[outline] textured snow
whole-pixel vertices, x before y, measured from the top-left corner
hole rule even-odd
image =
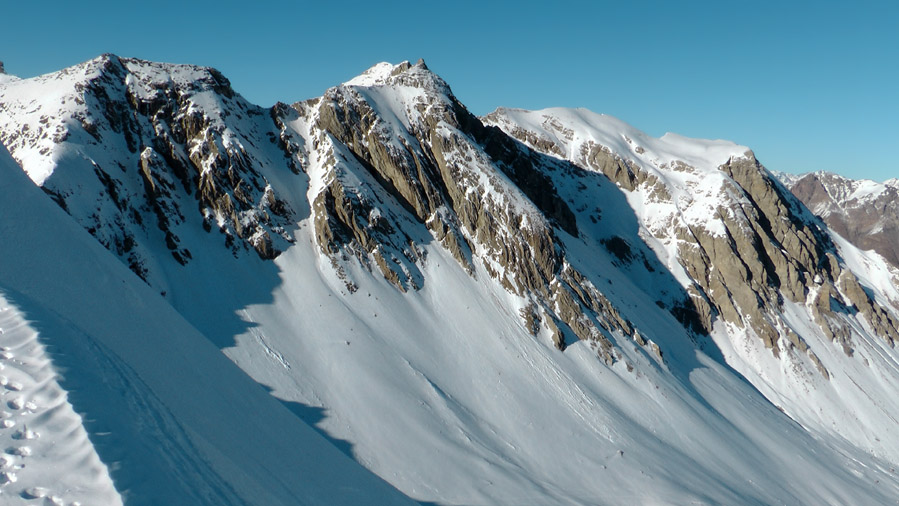
[[[0,358],[8,383],[1,393],[14,425],[0,431],[0,438],[13,438],[4,461],[8,490],[45,490],[64,499],[82,498],[82,504],[114,504],[121,502],[112,482],[130,504],[410,504],[403,496],[338,451],[224,357],[214,345],[58,208],[27,179],[5,151],[0,149],[0,258],[0,325],[9,325],[10,334],[0,334],[8,358]],[[72,412],[72,407],[87,419],[88,444],[82,419]],[[22,384],[21,392],[8,388],[12,380]],[[42,347],[55,350],[49,359]],[[39,434],[33,441],[26,430]]]
[[[0,444],[6,451],[0,459],[0,501],[5,496],[47,497],[59,503],[78,501],[96,504],[122,504],[121,499],[114,487],[107,468],[101,461],[88,438],[82,419],[68,402],[67,394],[57,383],[58,373],[42,341],[45,337],[0,284],[0,345],[3,351],[0,355],[0,401]]]

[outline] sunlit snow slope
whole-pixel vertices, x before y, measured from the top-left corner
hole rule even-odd
[[[57,381],[58,373],[42,342],[42,336],[35,322],[27,320],[20,307],[10,298],[4,288],[0,288],[0,378],[2,405],[0,412],[0,444],[5,449],[0,461],[0,502],[9,503],[46,498],[51,504],[121,504],[121,499],[114,487],[107,468],[100,460],[83,427],[81,418],[74,410]]]
[[[737,296],[730,297],[742,317],[728,322],[727,308],[720,304],[713,334],[727,361],[778,406],[813,433],[837,433],[875,455],[895,463],[899,457],[896,418],[899,408],[892,393],[899,384],[899,358],[894,347],[899,273],[873,251],[861,251],[836,234],[815,237],[827,228],[758,165],[749,149],[726,142],[687,139],[669,133],[657,140],[615,119],[582,110],[555,109],[528,111],[501,109],[489,116],[489,120],[539,149],[612,176],[627,199],[639,223],[639,233],[667,264],[687,290],[704,295],[714,306],[722,291],[737,292],[743,286],[750,286],[751,308]],[[787,250],[798,250],[796,257],[813,256],[812,245],[823,245],[817,270],[803,272],[792,268],[796,263]],[[733,254],[742,261],[736,270],[745,284],[727,284],[726,269]],[[749,175],[735,171],[726,175],[728,164],[747,157],[754,162]],[[752,262],[766,262],[767,286],[757,287]],[[741,236],[752,234],[750,254],[741,256]],[[765,301],[765,292],[773,283],[780,288],[775,301]],[[764,346],[759,338],[770,328],[776,329],[775,339]],[[759,221],[775,233],[766,237],[757,231]],[[781,260],[776,255],[788,256],[784,268],[768,266]],[[778,221],[789,224],[786,232],[777,233],[776,213]]]
[[[314,503],[403,501],[336,450],[340,450],[416,501],[451,504],[892,504],[899,495],[896,385],[899,357],[892,345],[899,297],[883,259],[842,242],[778,185],[743,146],[669,135],[656,140],[615,119],[582,111],[499,111],[482,120],[472,116],[425,63],[382,64],[313,100],[264,110],[247,103],[213,70],[104,56],[60,73],[0,85],[0,136],[27,174],[45,190],[2,203],[12,209],[2,223],[29,240],[4,246],[0,281],[17,310],[70,340],[66,361],[74,407],[103,428],[87,427],[99,455],[126,501],[152,502],[159,497],[150,483],[175,483],[174,493],[211,503],[227,500],[264,504],[300,497]],[[180,428],[170,446],[151,445],[165,431],[139,430],[148,410]],[[51,198],[72,216],[60,232],[18,224],[66,217]],[[61,258],[39,253],[72,242],[88,253]],[[95,341],[113,372],[78,366],[94,354]],[[121,391],[152,392],[133,405]],[[272,394],[253,384],[223,357],[229,358]],[[153,459],[138,466],[135,447]],[[92,233],[105,251],[73,223]],[[148,467],[158,478],[142,481]]]

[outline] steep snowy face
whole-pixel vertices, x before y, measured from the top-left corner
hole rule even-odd
[[[868,180],[852,180],[825,171],[801,175],[776,174],[781,180],[810,210],[824,221],[828,227],[862,249],[876,251],[895,266],[899,268],[899,220],[899,180],[893,179],[880,183]]]
[[[274,258],[288,243],[291,211],[274,193],[259,169],[268,164],[290,165],[281,149],[270,149],[277,141],[268,112],[245,101],[231,89],[229,82],[215,70],[187,65],[168,65],[106,55],[57,73],[0,84],[0,138],[35,183],[145,280],[160,288],[156,246],[162,243],[175,260],[183,265],[191,261],[193,245],[182,241],[183,231],[201,226],[208,231],[214,229],[235,255],[251,247],[263,258]]]
[[[808,347],[783,319],[783,299],[812,307],[817,321],[831,338],[839,340],[850,355],[851,333],[840,317],[849,306],[860,308],[874,330],[890,343],[899,338],[895,317],[857,287],[857,277],[847,269],[828,233],[757,161],[749,149],[728,142],[688,139],[670,133],[657,140],[615,119],[581,110],[553,109],[535,112],[501,109],[486,118],[529,145],[606,175],[627,193],[629,201],[640,218],[641,230],[696,300],[701,327],[710,332],[714,319],[750,329],[777,355],[783,346],[807,351]],[[808,357],[821,368],[812,350]]]
[[[558,193],[549,172],[572,172],[575,167],[529,150],[494,128],[485,126],[459,103],[445,83],[420,61],[413,66],[407,62],[398,65],[380,64],[345,84],[328,90],[322,98],[277,110],[283,138],[311,138],[308,164],[311,180],[309,194],[318,246],[338,265],[338,259],[348,253],[376,269],[400,290],[417,290],[423,285],[422,266],[427,260],[422,244],[436,239],[470,273],[474,274],[474,262],[482,263],[490,276],[521,300],[521,315],[534,335],[547,333],[558,348],[578,338],[599,343],[606,361],[615,361],[612,332],[633,336],[636,330],[568,259],[561,236],[577,237],[579,233],[574,213]],[[346,276],[347,289],[355,290],[355,282]],[[337,266],[345,277],[346,266]]]
[[[529,111],[499,109],[485,119],[531,147],[605,175],[621,189],[639,221],[640,234],[692,296],[694,312],[677,311],[685,322],[713,335],[729,361],[772,400],[805,425],[829,426],[851,440],[879,449],[877,429],[891,418],[877,400],[850,409],[839,392],[858,389],[883,392],[876,376],[885,373],[892,385],[899,377],[893,363],[894,346],[899,336],[898,298],[895,286],[896,274],[879,258],[859,251],[831,233],[743,147],[726,142],[688,139],[668,134],[657,140],[615,119],[581,110],[554,109]],[[859,437],[845,419],[856,408],[872,416],[861,423],[869,435]],[[815,413],[797,392],[808,391],[826,407]],[[860,362],[865,366],[851,373],[848,365]],[[769,352],[757,350],[757,338]]]

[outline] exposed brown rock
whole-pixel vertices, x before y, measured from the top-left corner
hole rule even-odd
[[[481,255],[486,271],[511,292],[532,301],[522,315],[526,329],[537,335],[536,325],[546,326],[555,346],[563,349],[567,331],[580,338],[600,342],[604,359],[613,361],[610,332],[634,333],[634,329],[582,275],[568,266],[556,232],[561,230],[575,237],[579,234],[573,212],[557,194],[548,173],[555,162],[522,146],[494,127],[486,127],[458,102],[443,82],[419,64],[397,66],[388,78],[389,84],[420,87],[425,90],[425,102],[410,104],[410,126],[407,132],[398,136],[359,92],[348,86],[331,89],[314,107],[316,127],[347,148],[357,162],[458,260],[465,269],[473,273],[472,256]],[[405,240],[371,233],[372,225],[363,217],[370,214],[364,203],[373,200],[364,188],[350,199],[337,178],[315,199],[314,210],[317,240],[326,254],[334,256],[341,250],[356,252],[359,258],[379,252],[373,259],[387,279],[399,287],[406,287],[399,264],[384,257],[385,253],[398,260]],[[530,201],[532,208],[521,208],[513,201]],[[490,187],[483,187],[485,173]],[[307,110],[297,105],[296,112]]]
[[[668,228],[651,231],[661,238],[671,236],[677,239],[679,261],[695,284],[688,288],[690,300],[670,308],[671,312],[687,326],[701,332],[708,332],[716,318],[753,331],[774,354],[778,354],[781,341],[807,354],[826,378],[829,374],[805,342],[782,321],[783,298],[804,306],[812,291],[816,295],[810,303],[815,320],[831,339],[840,343],[848,356],[852,354],[852,331],[844,316],[856,308],[876,332],[892,344],[898,328],[890,313],[873,301],[851,273],[841,267],[834,245],[826,232],[781,185],[776,182],[750,152],[728,161],[719,168],[728,176],[728,193],[742,197],[737,199],[723,198],[715,218],[722,222],[726,231],[724,235],[710,233],[705,228],[673,221]],[[605,175],[625,191],[643,191],[652,201],[671,202],[671,196],[663,184],[633,161],[626,160],[606,147],[588,141],[580,146],[572,161]],[[566,156],[568,151],[551,140],[502,121],[502,113],[498,111],[492,121],[506,126],[511,135],[545,153]],[[623,262],[628,258],[627,249],[607,240],[604,245]],[[675,161],[662,169],[684,172],[694,170],[684,163]],[[543,125],[565,137],[564,126]]]
[[[265,110],[248,104],[233,92],[227,79],[213,69],[189,66],[172,66],[106,55],[79,66],[88,78],[73,85],[72,99],[79,106],[70,117],[48,117],[46,127],[54,128],[58,143],[82,131],[92,139],[79,147],[83,160],[104,159],[103,151],[123,145],[127,149],[116,167],[97,167],[95,173],[111,195],[128,189],[115,186],[118,180],[137,180],[143,187],[145,195],[128,195],[128,199],[118,199],[118,214],[74,215],[75,219],[94,232],[102,244],[124,244],[126,238],[132,246],[125,261],[137,273],[146,279],[140,252],[144,241],[145,213],[149,210],[164,237],[175,237],[173,228],[184,222],[188,208],[199,211],[208,229],[211,221],[221,221],[221,229],[235,253],[250,247],[262,258],[274,258],[289,240],[291,210],[275,195],[257,169],[259,163],[243,147],[240,135],[226,134],[229,114],[265,117]],[[13,155],[20,148],[39,139],[47,132],[37,132],[14,139],[3,133]],[[211,94],[212,100],[220,102],[221,110],[198,107],[192,100],[199,93]],[[60,196],[60,203],[71,197],[67,188],[56,188],[56,179],[52,177],[43,183],[47,191]],[[181,71],[189,71],[195,80],[156,79],[160,75]],[[186,249],[180,249],[172,253],[180,263],[188,263],[192,257]],[[24,112],[4,109],[2,113],[14,115]],[[194,205],[183,205],[193,199]]]
[[[833,230],[863,250],[873,250],[879,253],[894,266],[899,268],[899,218],[899,185],[883,185],[881,191],[872,194],[863,191],[860,195],[854,192],[860,185],[872,183],[852,180],[831,173],[817,172],[790,179],[784,177],[784,182],[793,193],[814,213],[822,219]]]

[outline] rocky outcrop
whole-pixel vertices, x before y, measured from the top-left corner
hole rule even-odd
[[[5,123],[29,125],[29,115],[41,114],[36,128],[0,129],[0,138],[23,164],[23,155],[39,145],[48,165],[64,159],[61,169],[50,168],[48,178],[36,181],[106,246],[115,252],[139,275],[150,281],[145,257],[152,256],[147,247],[159,232],[171,254],[181,265],[192,261],[191,249],[180,240],[178,228],[187,221],[201,220],[206,231],[217,228],[236,256],[248,248],[266,260],[276,257],[289,241],[292,210],[275,193],[259,169],[266,161],[255,144],[275,133],[268,111],[249,104],[233,91],[227,79],[214,69],[183,65],[167,65],[107,55],[58,73],[15,83],[3,90],[5,100],[0,101],[0,117]],[[21,89],[41,90],[43,86],[58,86],[59,81],[72,83],[58,101],[42,101],[37,109],[29,105],[35,98],[15,95]],[[96,185],[74,176],[86,162],[96,176]],[[115,208],[92,210],[86,201],[112,202]],[[84,194],[88,187],[96,188],[97,195]],[[41,170],[26,165],[25,170],[35,174]]]
[[[577,237],[579,233],[573,212],[558,194],[548,173],[559,163],[521,145],[495,127],[487,127],[458,102],[447,85],[421,62],[394,66],[362,85],[349,84],[331,89],[319,101],[294,105],[295,113],[310,118],[327,174],[313,205],[317,241],[324,253],[335,259],[348,252],[367,264],[375,264],[386,279],[401,289],[418,289],[416,265],[424,259],[397,216],[382,220],[390,208],[382,203],[393,198],[407,215],[452,254],[467,271],[473,274],[475,261],[508,290],[528,301],[521,313],[526,327],[535,334],[545,328],[557,348],[565,348],[566,335],[599,343],[598,352],[607,362],[615,360],[612,333],[631,335],[636,331],[589,281],[569,265],[558,232]],[[346,174],[361,171],[354,179]],[[401,224],[392,228],[380,223]],[[384,103],[399,104],[386,109]]]
[[[378,199],[376,190],[359,185],[352,185],[338,177],[333,177],[312,203],[315,237],[323,253],[329,256],[346,284],[348,290],[355,291],[355,284],[348,278],[336,259],[350,253],[370,268],[375,267],[392,284],[402,291],[419,289],[422,284],[422,275],[417,265],[424,260],[425,254],[403,230],[394,226],[400,218],[387,210],[382,200]]]
[[[847,356],[853,353],[853,330],[845,317],[860,313],[875,333],[892,345],[899,327],[891,312],[877,303],[845,266],[825,228],[759,164],[751,152],[732,156],[708,175],[680,159],[662,163],[640,156],[645,152],[639,145],[630,152],[641,162],[590,139],[576,139],[569,127],[550,114],[542,114],[543,133],[519,127],[504,109],[485,117],[523,142],[550,155],[567,156],[578,165],[603,174],[625,192],[641,193],[644,205],[662,204],[656,221],[645,225],[657,240],[677,244],[677,260],[693,285],[686,287],[691,299],[668,308],[686,326],[707,333],[718,320],[753,332],[776,356],[784,349],[795,349],[806,354],[826,378],[830,376],[816,355],[783,318],[785,300],[808,307],[825,334],[841,345]],[[715,203],[701,215],[690,209],[702,197],[692,194],[701,184],[721,179],[702,204]],[[671,188],[660,178],[686,182],[682,189]],[[604,243],[612,253],[627,256],[627,252],[609,242]],[[533,113],[527,120],[532,122],[540,113]]]

